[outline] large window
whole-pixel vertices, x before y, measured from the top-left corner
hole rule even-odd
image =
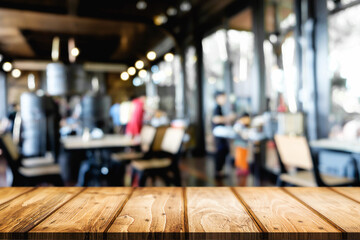
[[[333,130],[341,127],[349,121],[359,118],[360,114],[360,69],[359,65],[360,59],[360,30],[359,26],[360,20],[360,5],[356,5],[340,11],[335,11],[328,16],[329,36],[329,68],[331,80],[331,99],[332,101],[330,121]],[[333,3],[329,2],[329,8],[334,10],[336,6]],[[346,1],[341,1],[341,4],[346,5],[350,0]]]

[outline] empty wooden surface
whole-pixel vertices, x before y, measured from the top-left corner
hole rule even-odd
[[[0,205],[21,195],[34,189],[35,188],[21,187],[7,187],[5,188],[0,188]]]
[[[302,201],[328,220],[337,226],[340,230],[344,232],[348,239],[360,239],[359,233],[360,231],[360,204],[338,193],[327,188],[318,188],[314,189],[308,188],[286,188],[286,190]]]
[[[339,188],[331,188],[335,191],[339,193],[360,203],[360,189],[358,188],[341,187],[337,187]]]
[[[125,206],[108,231],[108,239],[119,239],[120,236],[125,239],[147,239],[151,236],[151,239],[183,239],[185,230],[184,225],[184,204],[182,196],[183,193],[181,188],[154,188],[139,188],[135,190]],[[132,233],[126,238],[126,233],[127,233]]]
[[[212,187],[206,188],[198,187],[180,188],[176,187],[144,188],[103,187],[95,188],[69,188],[41,187],[39,188],[0,188],[0,239],[161,239],[310,239],[360,239],[360,188],[246,188]]]
[[[0,237],[5,239],[22,238],[26,237],[25,233],[26,233],[46,218],[56,210],[82,190],[81,188],[60,188],[51,187],[47,188],[39,188],[21,195],[18,197],[8,202],[3,203],[0,207]]]
[[[247,239],[256,239],[260,235],[260,231],[249,215],[244,207],[238,200],[231,190],[230,188],[223,188],[219,187],[207,188],[195,187],[186,189],[187,212],[189,233],[190,239],[222,239],[226,238]]]
[[[29,232],[29,238],[34,239],[49,239],[55,235],[59,237],[59,239],[68,237],[66,233],[71,233],[72,237],[76,236],[77,239],[84,239],[89,237],[92,239],[101,239],[104,232],[111,223],[117,213],[131,192],[131,188],[108,188],[110,187],[94,188],[87,188],[76,197],[65,204],[62,208],[55,212]]]
[[[252,212],[255,218],[268,234],[268,239],[296,239],[300,238],[305,239],[319,239],[323,237],[326,239],[341,239],[341,232],[313,212],[308,210],[308,208],[279,188],[261,188],[261,193],[255,188],[235,188],[236,192]]]

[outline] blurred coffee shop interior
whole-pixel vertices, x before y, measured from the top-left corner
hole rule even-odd
[[[360,148],[360,16],[360,0],[354,0],[79,0],[0,0],[0,186],[240,186],[354,186],[359,184]]]

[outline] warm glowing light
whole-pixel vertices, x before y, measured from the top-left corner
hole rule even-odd
[[[76,47],[71,50],[71,55],[75,57],[77,57],[78,56],[80,52],[78,48],[77,49]]]
[[[155,16],[153,20],[155,25],[157,25],[158,26],[166,23],[168,19],[166,15],[162,14]]]
[[[135,64],[135,67],[138,69],[142,69],[144,66],[144,62],[142,60],[138,60]]]
[[[60,43],[60,39],[59,37],[55,37],[53,38],[52,47],[51,56],[53,61],[58,61],[59,59]]]
[[[129,74],[127,72],[123,72],[123,74],[122,72],[120,76],[123,81],[127,81],[129,78]]]
[[[149,51],[147,54],[147,58],[151,61],[155,60],[156,58],[156,53],[153,51]]]
[[[10,72],[12,69],[12,64],[9,62],[5,62],[2,67],[5,72]]]
[[[139,73],[139,77],[144,78],[147,76],[147,71],[143,69],[144,70],[140,70]]]
[[[11,73],[11,75],[15,78],[19,78],[21,75],[21,71],[18,69],[13,69]]]
[[[129,67],[127,71],[130,76],[132,76],[136,74],[136,68],[134,67]]]
[[[165,54],[164,58],[166,62],[172,62],[174,59],[174,54],[170,53],[166,53],[168,54]]]

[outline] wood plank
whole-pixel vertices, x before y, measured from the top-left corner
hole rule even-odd
[[[273,187],[262,188],[248,187],[244,187],[242,188],[235,188],[235,191],[246,204],[248,207],[265,228],[268,233],[268,239],[341,239],[341,232],[321,218],[305,206],[285,192],[282,189]]]
[[[18,238],[22,239],[26,238],[26,233],[69,200],[81,191],[81,188],[67,188],[45,187],[43,188],[38,188],[22,195],[10,201],[0,205],[0,239],[13,239]]]
[[[1,188],[0,189],[0,205],[13,199],[14,199],[19,196],[34,189],[35,188],[29,187],[3,187]]]
[[[108,231],[107,236],[108,239],[184,239],[185,230],[184,223],[184,205],[182,188],[171,187],[165,188],[147,187],[145,188],[137,188],[133,193],[131,197],[124,207],[120,214],[116,219]]]
[[[288,192],[302,201],[306,204],[310,206],[317,212],[325,217],[334,224],[342,229],[346,234],[348,239],[360,239],[360,204],[327,188],[285,188]]]
[[[330,188],[333,190],[348,197],[349,198],[354,200],[360,203],[360,187],[337,187],[333,188]]]
[[[259,229],[246,210],[231,190],[230,188],[220,187],[209,187],[205,188],[197,187],[191,187],[186,189],[187,213],[188,218],[189,238],[192,239],[260,239],[262,235]]]
[[[103,187],[99,188],[94,187],[88,188],[63,206],[28,233],[30,239],[75,239],[102,239],[105,230],[109,227],[124,203],[127,199],[132,191],[132,188],[122,188],[118,187],[114,188],[108,187]]]

